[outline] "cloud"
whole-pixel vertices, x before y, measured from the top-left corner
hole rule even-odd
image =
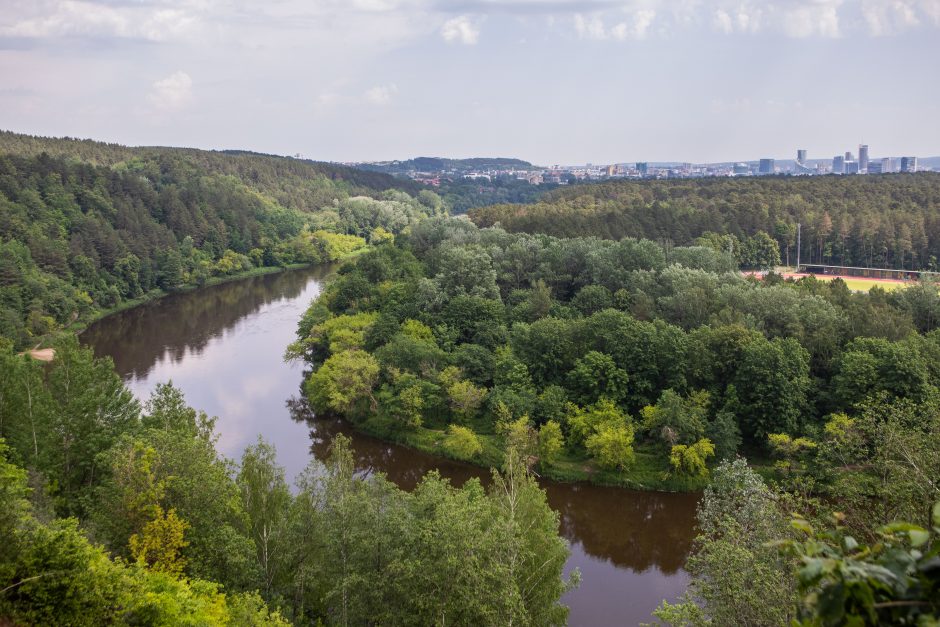
[[[812,0],[808,2],[800,2],[783,10],[783,30],[789,37],[804,38],[818,35],[824,37],[835,38],[841,35],[840,28],[839,7],[842,3],[841,0]]]
[[[734,7],[715,9],[712,17],[712,25],[720,32],[727,34],[736,33],[755,33],[761,29],[762,21],[762,7],[745,4],[740,4]]]
[[[872,36],[883,36],[896,34],[908,28],[916,26],[920,23],[917,13],[912,3],[901,0],[895,0],[888,2],[881,0],[876,2],[866,1],[862,7],[862,14]]]
[[[364,95],[367,101],[374,105],[383,106],[390,103],[394,95],[399,91],[395,84],[390,84],[388,85],[383,85],[375,86],[367,90]]]
[[[191,100],[192,93],[192,81],[190,76],[182,71],[178,71],[169,76],[153,83],[150,98],[151,103],[156,107],[163,110],[176,110],[182,108]]]
[[[451,43],[460,43],[466,45],[474,45],[478,42],[480,31],[479,24],[466,15],[461,15],[448,20],[443,25],[440,30],[441,35],[446,42]]]
[[[39,39],[67,37],[141,39],[151,41],[164,41],[184,34],[197,24],[198,19],[183,6],[176,8],[171,6],[115,5],[84,0],[41,0],[29,5],[19,4],[8,10],[0,18],[0,36]]]
[[[608,27],[603,19],[598,15],[584,15],[579,13],[574,15],[574,24],[577,35],[582,39],[601,40],[613,40],[622,41],[630,39],[644,39],[647,35],[650,27],[656,16],[656,11],[651,9],[641,9],[636,11],[625,20],[610,20],[616,22]]]

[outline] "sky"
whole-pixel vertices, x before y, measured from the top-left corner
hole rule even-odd
[[[238,148],[331,161],[372,161],[428,156],[516,156],[541,165],[648,161],[716,162],[767,157],[793,158],[798,147],[808,149],[809,158],[827,158],[869,143],[872,156],[940,155],[940,0],[0,0],[0,128],[37,135],[89,138],[129,145],[171,145],[215,149]]]

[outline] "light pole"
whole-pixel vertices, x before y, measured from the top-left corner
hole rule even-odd
[[[800,269],[800,261],[801,239],[801,223],[798,223],[797,228],[797,258],[796,273],[799,273]]]

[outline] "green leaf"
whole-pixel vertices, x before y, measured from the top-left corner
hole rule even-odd
[[[940,527],[940,500],[934,504],[932,512],[932,518],[934,526]]]
[[[813,535],[813,529],[809,522],[802,519],[793,519],[790,524],[793,528],[797,530],[802,531],[808,535]]]
[[[823,568],[822,560],[818,558],[813,558],[806,561],[804,566],[799,570],[799,581],[805,585],[815,583],[816,581],[821,575]]]
[[[913,547],[918,547],[924,545],[929,540],[930,534],[926,530],[920,529],[913,529],[908,531],[909,538]]]

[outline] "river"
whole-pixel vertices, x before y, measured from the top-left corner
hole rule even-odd
[[[100,356],[110,355],[127,386],[144,402],[157,383],[171,381],[184,391],[188,404],[217,417],[218,451],[237,461],[244,447],[261,437],[276,446],[279,461],[292,481],[314,456],[321,459],[333,434],[341,431],[351,436],[360,470],[382,472],[404,489],[412,488],[424,473],[434,468],[458,484],[473,476],[484,476],[482,469],[442,459],[352,432],[342,421],[315,418],[299,397],[304,365],[283,362],[284,348],[293,340],[297,322],[312,299],[316,298],[331,270],[324,266],[244,279],[174,295],[108,317],[89,327],[80,338]],[[689,577],[683,569],[694,533],[695,495],[642,492],[588,485],[545,482],[549,503],[560,514],[562,535],[572,544],[567,569],[580,568],[583,583],[563,599],[570,609],[569,625],[634,625],[647,620],[663,598],[673,601],[684,592]]]

